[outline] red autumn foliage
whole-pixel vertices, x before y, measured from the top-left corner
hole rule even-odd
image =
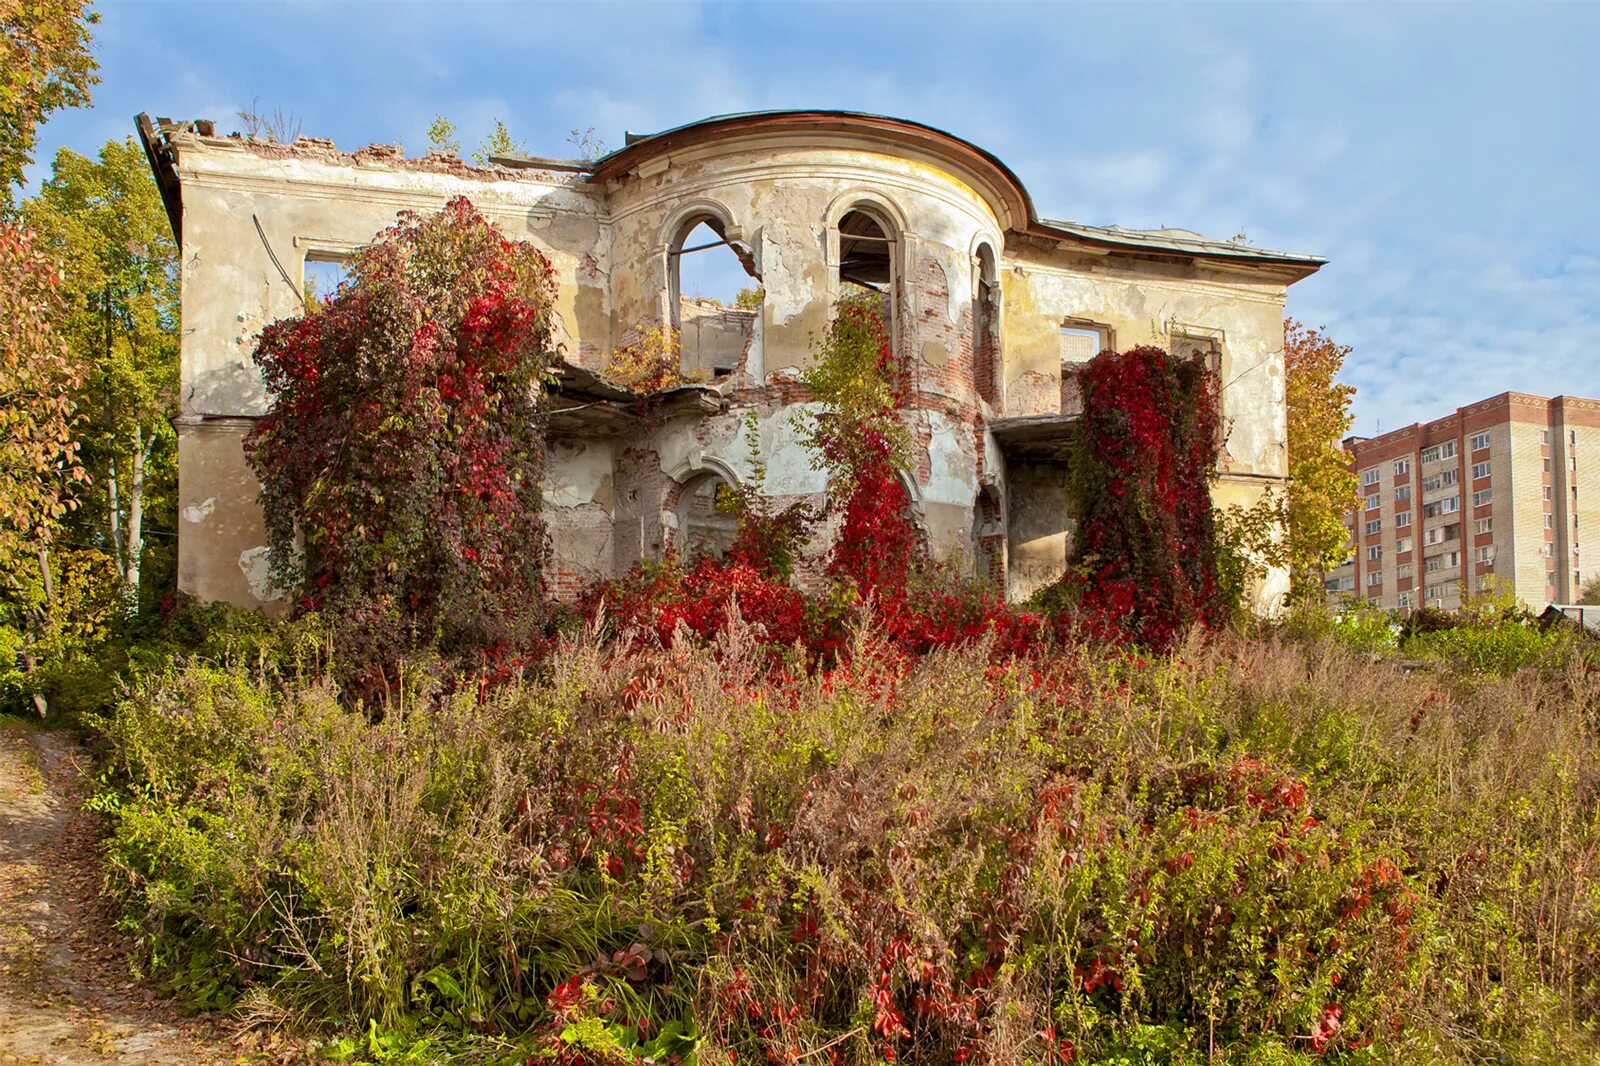
[[[1088,632],[1158,650],[1170,648],[1192,624],[1223,625],[1228,607],[1219,587],[1210,485],[1220,452],[1217,386],[1214,373],[1201,362],[1177,358],[1156,348],[1140,347],[1122,353],[1100,352],[1079,374],[1084,410],[1073,467],[1081,511],[1066,587],[1075,600],[1077,618]]]
[[[260,479],[276,579],[306,608],[323,610],[339,623],[347,681],[357,693],[379,696],[409,648],[432,645],[469,667],[504,671],[536,651],[544,592],[544,536],[539,517],[544,451],[542,388],[551,346],[552,267],[532,245],[502,238],[465,198],[456,198],[437,216],[406,215],[355,257],[348,282],[310,313],[270,324],[254,352],[273,405],[246,441],[247,454]]]

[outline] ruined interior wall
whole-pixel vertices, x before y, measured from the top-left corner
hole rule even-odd
[[[552,594],[564,602],[574,601],[584,588],[613,573],[615,549],[613,530],[616,505],[616,445],[612,440],[556,439],[550,442],[544,487],[544,505],[541,513],[549,536],[551,555],[548,573]]]

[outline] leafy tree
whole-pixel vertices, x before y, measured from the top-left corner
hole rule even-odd
[[[1600,577],[1594,577],[1582,587],[1577,603],[1585,605],[1600,605]]]
[[[456,198],[437,215],[408,214],[356,256],[347,283],[316,314],[279,320],[264,330],[255,353],[273,404],[245,444],[259,479],[279,587],[297,591],[303,606],[325,610],[334,620],[340,663],[355,692],[380,696],[409,649],[433,645],[466,666],[507,666],[521,661],[541,636],[545,541],[539,517],[544,452],[542,391],[551,354],[552,266],[533,245],[503,239],[465,198]]]
[[[77,394],[85,464],[97,474],[77,520],[88,542],[103,548],[116,564],[121,596],[130,611],[139,605],[148,517],[170,530],[175,529],[175,437],[169,421],[176,409],[178,377],[178,259],[166,215],[140,146],[130,139],[105,143],[95,160],[63,148],[55,157],[52,175],[22,210],[44,245],[66,265],[61,292],[66,306],[58,324],[83,383]]]
[[[90,87],[99,80],[94,74],[97,64],[89,52],[90,26],[98,21],[99,14],[90,10],[86,0],[3,0],[0,4],[0,213],[10,212],[14,187],[21,184],[23,168],[31,162],[38,127],[50,113],[64,107],[78,106],[88,102]]]
[[[1339,443],[1352,425],[1351,403],[1355,389],[1335,380],[1351,348],[1336,343],[1323,332],[1288,318],[1284,334],[1290,483],[1286,503],[1287,555],[1296,598],[1320,592],[1320,574],[1338,564],[1347,548],[1345,515],[1357,505],[1356,478]]]
[[[493,156],[526,152],[526,146],[524,142],[513,139],[502,119],[496,118],[492,129],[489,135],[472,155],[473,160],[480,165],[488,165]]]
[[[457,127],[443,115],[437,115],[426,131],[429,139],[429,150],[459,156],[462,144],[457,136]]]
[[[50,548],[61,519],[76,505],[69,490],[85,475],[77,460],[75,395],[83,379],[54,325],[65,313],[59,265],[43,252],[27,229],[0,221],[0,598],[0,643],[8,664],[21,659],[26,675],[34,674],[37,642],[52,624],[54,601]],[[47,710],[46,698],[30,678],[22,678],[41,714]]]

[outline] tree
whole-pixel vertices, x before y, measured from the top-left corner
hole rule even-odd
[[[524,660],[541,634],[545,544],[539,517],[544,450],[542,394],[552,353],[551,318],[556,283],[550,262],[530,243],[505,240],[461,197],[434,216],[409,213],[355,256],[347,283],[315,314],[276,321],[263,330],[255,355],[273,404],[246,442],[247,455],[260,478],[275,577],[307,607],[323,610],[334,621],[339,663],[355,693],[381,695],[402,658],[413,648],[434,646],[463,665],[502,666]]]
[[[1578,603],[1584,605],[1595,605],[1600,606],[1600,577],[1595,577],[1581,588]]]
[[[84,462],[97,476],[77,520],[115,562],[122,598],[130,613],[139,606],[149,504],[159,500],[163,523],[175,529],[175,438],[170,422],[178,400],[178,251],[141,147],[130,139],[105,143],[95,160],[63,148],[56,155],[51,176],[22,210],[44,246],[64,263],[64,312],[58,325],[82,381],[76,403],[86,416],[80,424]]]
[[[23,169],[31,162],[38,126],[55,110],[87,103],[91,86],[99,80],[94,74],[97,64],[89,52],[90,26],[98,21],[98,13],[89,10],[86,0],[0,0],[0,213],[10,212],[14,188],[21,184]]]
[[[430,151],[459,156],[462,144],[457,136],[457,127],[443,115],[437,115],[426,131],[429,139],[429,147]]]
[[[1352,426],[1351,402],[1356,390],[1335,380],[1351,348],[1337,344],[1323,332],[1287,318],[1284,329],[1289,475],[1285,518],[1288,560],[1295,597],[1321,593],[1321,574],[1337,565],[1347,551],[1348,533],[1344,518],[1357,504],[1357,479],[1339,442]]]
[[[521,153],[526,151],[525,144],[512,138],[503,120],[496,118],[492,129],[489,135],[472,155],[473,160],[481,166],[488,165],[493,156]]]
[[[0,222],[0,639],[10,663],[22,659],[26,676],[34,673],[36,644],[51,625],[54,594],[49,550],[60,520],[76,505],[69,490],[85,476],[77,461],[75,394],[83,380],[53,324],[65,314],[59,266],[43,252],[30,232],[12,223]],[[48,704],[30,677],[22,679],[42,715]]]

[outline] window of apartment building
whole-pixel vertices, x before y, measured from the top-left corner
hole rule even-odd
[[[1378,508],[1381,502],[1381,498],[1379,494],[1372,494],[1365,497],[1365,508],[1369,510]]]
[[[1474,479],[1483,478],[1491,477],[1491,464],[1488,460],[1483,462],[1477,463],[1472,466],[1472,476]]]
[[[1477,491],[1473,495],[1473,505],[1476,507],[1487,505],[1492,501],[1493,491],[1489,489]]]
[[[1552,530],[1554,529],[1554,515],[1546,512],[1543,516],[1544,528]]]
[[[1377,520],[1368,521],[1365,526],[1366,534],[1370,536],[1378,534],[1381,529],[1381,519]]]
[[[1424,464],[1454,457],[1457,453],[1457,443],[1452,440],[1424,448],[1421,453],[1421,459]]]
[[[1490,432],[1482,432],[1471,437],[1471,448],[1474,450],[1480,450],[1487,449],[1490,445]]]
[[[1383,574],[1381,570],[1369,571],[1367,578],[1367,584],[1369,588],[1382,585],[1383,581]]]
[[[1432,574],[1444,569],[1446,565],[1443,554],[1427,557],[1424,561],[1424,567],[1425,573]]]
[[[1372,467],[1363,471],[1361,475],[1361,479],[1363,487],[1374,485],[1380,480],[1380,471],[1378,467]]]
[[[1438,526],[1428,529],[1424,533],[1423,542],[1424,546],[1431,546],[1453,538],[1457,527],[1453,526]]]
[[[1543,499],[1547,501],[1553,501],[1553,487],[1548,485],[1543,487]]]
[[[1543,470],[1546,474],[1552,472],[1552,461],[1550,457],[1543,457]]]
[[[1491,533],[1493,530],[1493,517],[1478,519],[1476,522],[1476,533],[1481,534]]]
[[[1411,468],[1411,462],[1410,458],[1404,458],[1395,461],[1393,465],[1393,472],[1395,477],[1403,476],[1409,473]]]
[[[1381,546],[1374,546],[1367,549],[1367,559],[1369,562],[1382,560],[1383,550]]]
[[[1439,501],[1442,514],[1454,513],[1460,509],[1460,496],[1457,494]]]
[[[1396,577],[1397,581],[1412,578],[1414,574],[1414,564],[1410,563],[1396,565]]]
[[[1494,588],[1495,578],[1493,574],[1485,574],[1477,576],[1476,587],[1479,592],[1489,591]]]
[[[1423,479],[1422,486],[1424,492],[1433,491],[1443,487],[1447,487],[1456,484],[1458,480],[1458,471],[1454,469],[1449,469]]]
[[[1412,539],[1408,536],[1397,540],[1395,545],[1397,553],[1406,553],[1412,551]]]
[[[1397,606],[1401,608],[1408,608],[1412,607],[1412,594],[1409,592],[1400,592],[1397,597]]]
[[[1542,445],[1549,445],[1551,442],[1551,432],[1548,428],[1540,430],[1539,440]]]
[[[1576,446],[1576,430],[1569,430],[1569,445]]]
[[[1547,586],[1552,587],[1555,585],[1555,575],[1553,571],[1547,571],[1545,575]]]
[[[1410,485],[1402,485],[1395,488],[1394,493],[1394,498],[1397,503],[1406,501],[1410,499],[1412,494]]]
[[[1493,563],[1495,550],[1493,545],[1486,545],[1475,548],[1475,557],[1477,562],[1482,563],[1489,564]]]
[[[1411,513],[1409,510],[1396,513],[1395,520],[1395,524],[1396,528],[1406,527],[1411,524]]]
[[[1549,543],[1546,543],[1540,546],[1540,556],[1547,559],[1553,558],[1553,545]]]
[[[1427,586],[1425,593],[1426,599],[1438,602],[1442,600],[1450,586],[1446,584],[1438,584]]]

